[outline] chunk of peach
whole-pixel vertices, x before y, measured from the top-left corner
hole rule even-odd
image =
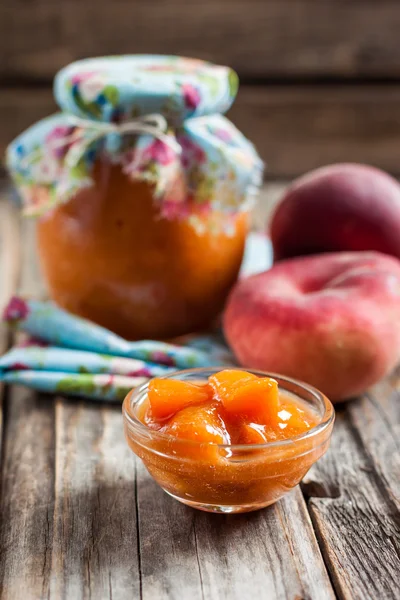
[[[176,439],[170,443],[172,444],[176,455],[187,459],[204,461],[210,464],[216,464],[221,458],[219,447],[215,444],[229,444],[231,440],[223,420],[219,415],[217,406],[188,406],[177,413],[163,428],[163,432],[167,433]]]
[[[218,398],[222,403],[227,412],[243,416],[257,423],[273,425],[277,424],[277,416],[279,403],[278,384],[274,379],[258,377],[249,373],[242,371],[231,371],[227,370],[210,377],[209,384],[214,390]]]
[[[242,370],[226,369],[215,374],[209,377],[209,386],[213,389],[215,397],[222,402],[231,396],[233,391],[241,384],[246,381],[256,380],[257,376]]]
[[[244,424],[241,430],[240,434],[239,443],[244,444],[264,444],[268,442],[263,426],[258,424],[251,423],[249,424]]]
[[[222,444],[230,443],[230,437],[228,433],[223,420],[219,415],[217,406],[209,405],[207,406],[188,406],[179,411],[168,423],[163,429],[164,432],[178,438],[194,442]]]
[[[152,417],[157,420],[164,420],[171,417],[184,408],[190,405],[205,403],[211,399],[211,391],[208,385],[196,385],[192,383],[173,379],[155,378],[149,382],[148,391],[148,397],[151,409]]]
[[[284,438],[291,437],[304,433],[316,425],[318,421],[317,417],[312,415],[310,411],[306,411],[292,402],[286,402],[282,400],[279,407],[278,416],[278,427],[281,432],[284,432]]]

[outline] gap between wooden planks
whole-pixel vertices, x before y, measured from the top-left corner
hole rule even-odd
[[[341,599],[395,598],[397,594],[395,575],[400,566],[396,550],[399,542],[397,456],[394,451],[398,438],[395,432],[399,424],[398,382],[395,375],[363,398],[340,410],[331,450],[306,477],[303,488],[308,500],[308,507],[299,487],[271,508],[249,515],[226,517],[203,514],[178,504],[161,491],[128,449],[123,439],[120,407],[53,398],[13,386],[7,400],[7,419],[3,438],[0,549],[0,598],[6,600],[47,598],[75,600],[81,598],[141,598],[149,600],[184,598],[226,600],[306,598],[321,600],[335,597],[319,548],[320,546],[336,593]],[[24,294],[41,295],[43,290],[37,265],[32,224],[26,221],[22,227],[22,273],[20,289]],[[0,262],[11,252],[4,248],[4,227]],[[8,235],[8,245],[16,237]]]

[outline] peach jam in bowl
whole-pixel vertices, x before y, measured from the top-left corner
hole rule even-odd
[[[123,409],[125,435],[131,449],[144,463],[150,474],[169,495],[188,505],[206,511],[224,513],[247,512],[265,507],[275,502],[300,482],[309,469],[326,451],[329,445],[334,421],[334,410],[330,401],[320,392],[307,384],[280,375],[234,369],[203,368],[176,372],[166,377],[153,379],[141,388],[131,391],[124,400]]]

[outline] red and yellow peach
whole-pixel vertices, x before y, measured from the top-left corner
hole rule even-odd
[[[229,298],[224,315],[224,329],[226,337],[240,364],[244,367],[279,373],[305,381],[320,389],[332,400],[339,401],[359,394],[390,372],[400,359],[400,260],[375,252],[340,252],[300,258],[280,262],[268,271],[239,281]]]
[[[373,250],[389,254],[400,258],[400,186],[397,181],[382,171],[371,166],[354,164],[335,164],[318,169],[299,178],[286,191],[272,218],[270,229],[275,261],[302,255],[339,251],[360,251]]]

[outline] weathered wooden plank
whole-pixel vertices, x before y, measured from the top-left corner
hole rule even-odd
[[[310,498],[308,504],[311,515],[335,589],[340,598],[345,600],[386,599],[395,599],[399,597],[400,589],[398,576],[400,568],[399,548],[400,544],[400,521],[398,509],[388,496],[384,481],[374,466],[372,437],[367,433],[364,437],[367,447],[363,445],[359,431],[352,422],[352,416],[364,410],[363,401],[356,400],[347,407],[339,409],[332,441],[331,450],[310,472],[304,480],[303,489]]]
[[[196,540],[194,526],[195,515],[194,510],[184,506],[166,495],[151,478],[142,463],[137,459],[137,491],[138,525],[140,536],[141,587],[143,600],[152,600],[157,598],[202,600],[207,597],[202,589],[202,583],[196,550]]]
[[[20,598],[48,598],[53,521],[54,497],[54,407],[48,398],[18,387],[12,387],[8,394],[5,409],[5,430],[3,436],[3,448],[1,482],[0,512],[2,516],[0,528],[0,593],[2,600],[20,600]],[[5,240],[5,254],[21,268],[21,277],[22,287],[28,293],[35,293],[35,283],[28,278],[34,263],[32,252],[26,252],[23,259],[20,245],[24,240],[24,235],[17,236],[18,228],[9,221],[4,224]],[[8,203],[8,210],[13,211],[12,205]]]
[[[242,76],[265,77],[333,75],[340,76],[398,76],[400,72],[400,60],[398,50],[398,32],[400,25],[400,6],[393,0],[370,1],[300,0],[255,0],[207,1],[196,3],[179,0],[151,0],[130,2],[126,0],[102,1],[86,0],[84,10],[80,10],[82,5],[70,0],[32,0],[28,3],[20,0],[2,3],[0,17],[2,32],[0,39],[0,73],[1,77],[50,79],[56,70],[71,60],[85,56],[124,53],[167,53],[197,56],[232,65]]]
[[[310,523],[308,515],[300,489],[296,489],[275,505],[258,513],[238,517],[212,518],[200,514],[195,516],[195,523],[199,561],[206,598],[214,599],[239,600],[246,598],[307,598],[330,599],[334,596]]]
[[[51,565],[51,553],[53,522],[54,498],[54,412],[53,405],[47,397],[37,395],[21,388],[13,387],[7,397],[5,428],[3,443],[0,510],[1,515],[0,532],[0,596],[2,600],[14,600],[47,598]]]
[[[400,369],[398,368],[390,377],[375,386],[358,402],[349,407],[350,416],[365,449],[382,484],[381,490],[386,496],[388,501],[397,506],[399,522],[400,522]]]
[[[56,405],[55,484],[54,534],[51,555],[50,597],[55,599],[102,598],[121,600],[140,597],[140,580],[138,556],[138,535],[135,502],[135,464],[122,434],[122,416],[120,407],[106,407],[88,403],[76,403],[58,399]]]
[[[267,177],[293,177],[320,166],[336,162],[361,162],[375,165],[394,174],[400,174],[400,164],[397,157],[400,138],[400,120],[398,110],[400,99],[400,85],[386,86],[319,86],[308,86],[244,86],[240,88],[238,98],[228,115],[233,121],[255,144],[267,164],[266,173]]]
[[[400,84],[389,85],[343,86],[241,86],[236,102],[228,115],[235,123],[255,144],[267,164],[266,177],[292,177],[322,165],[334,162],[349,161],[370,163],[396,174],[400,174],[400,162],[398,158],[398,148],[400,144],[400,120],[398,110],[400,102]],[[55,107],[50,88],[9,88],[0,93],[0,152],[4,151],[7,144],[18,134],[35,121],[53,112]]]
[[[265,510],[247,515],[233,516],[212,515],[195,511],[177,503],[162,492],[151,479],[143,467],[139,465],[137,490],[138,500],[143,599],[168,598],[186,598],[214,600],[245,600],[253,598],[289,599],[300,598],[330,599],[334,596],[315,538],[301,492],[298,488],[277,504]]]

